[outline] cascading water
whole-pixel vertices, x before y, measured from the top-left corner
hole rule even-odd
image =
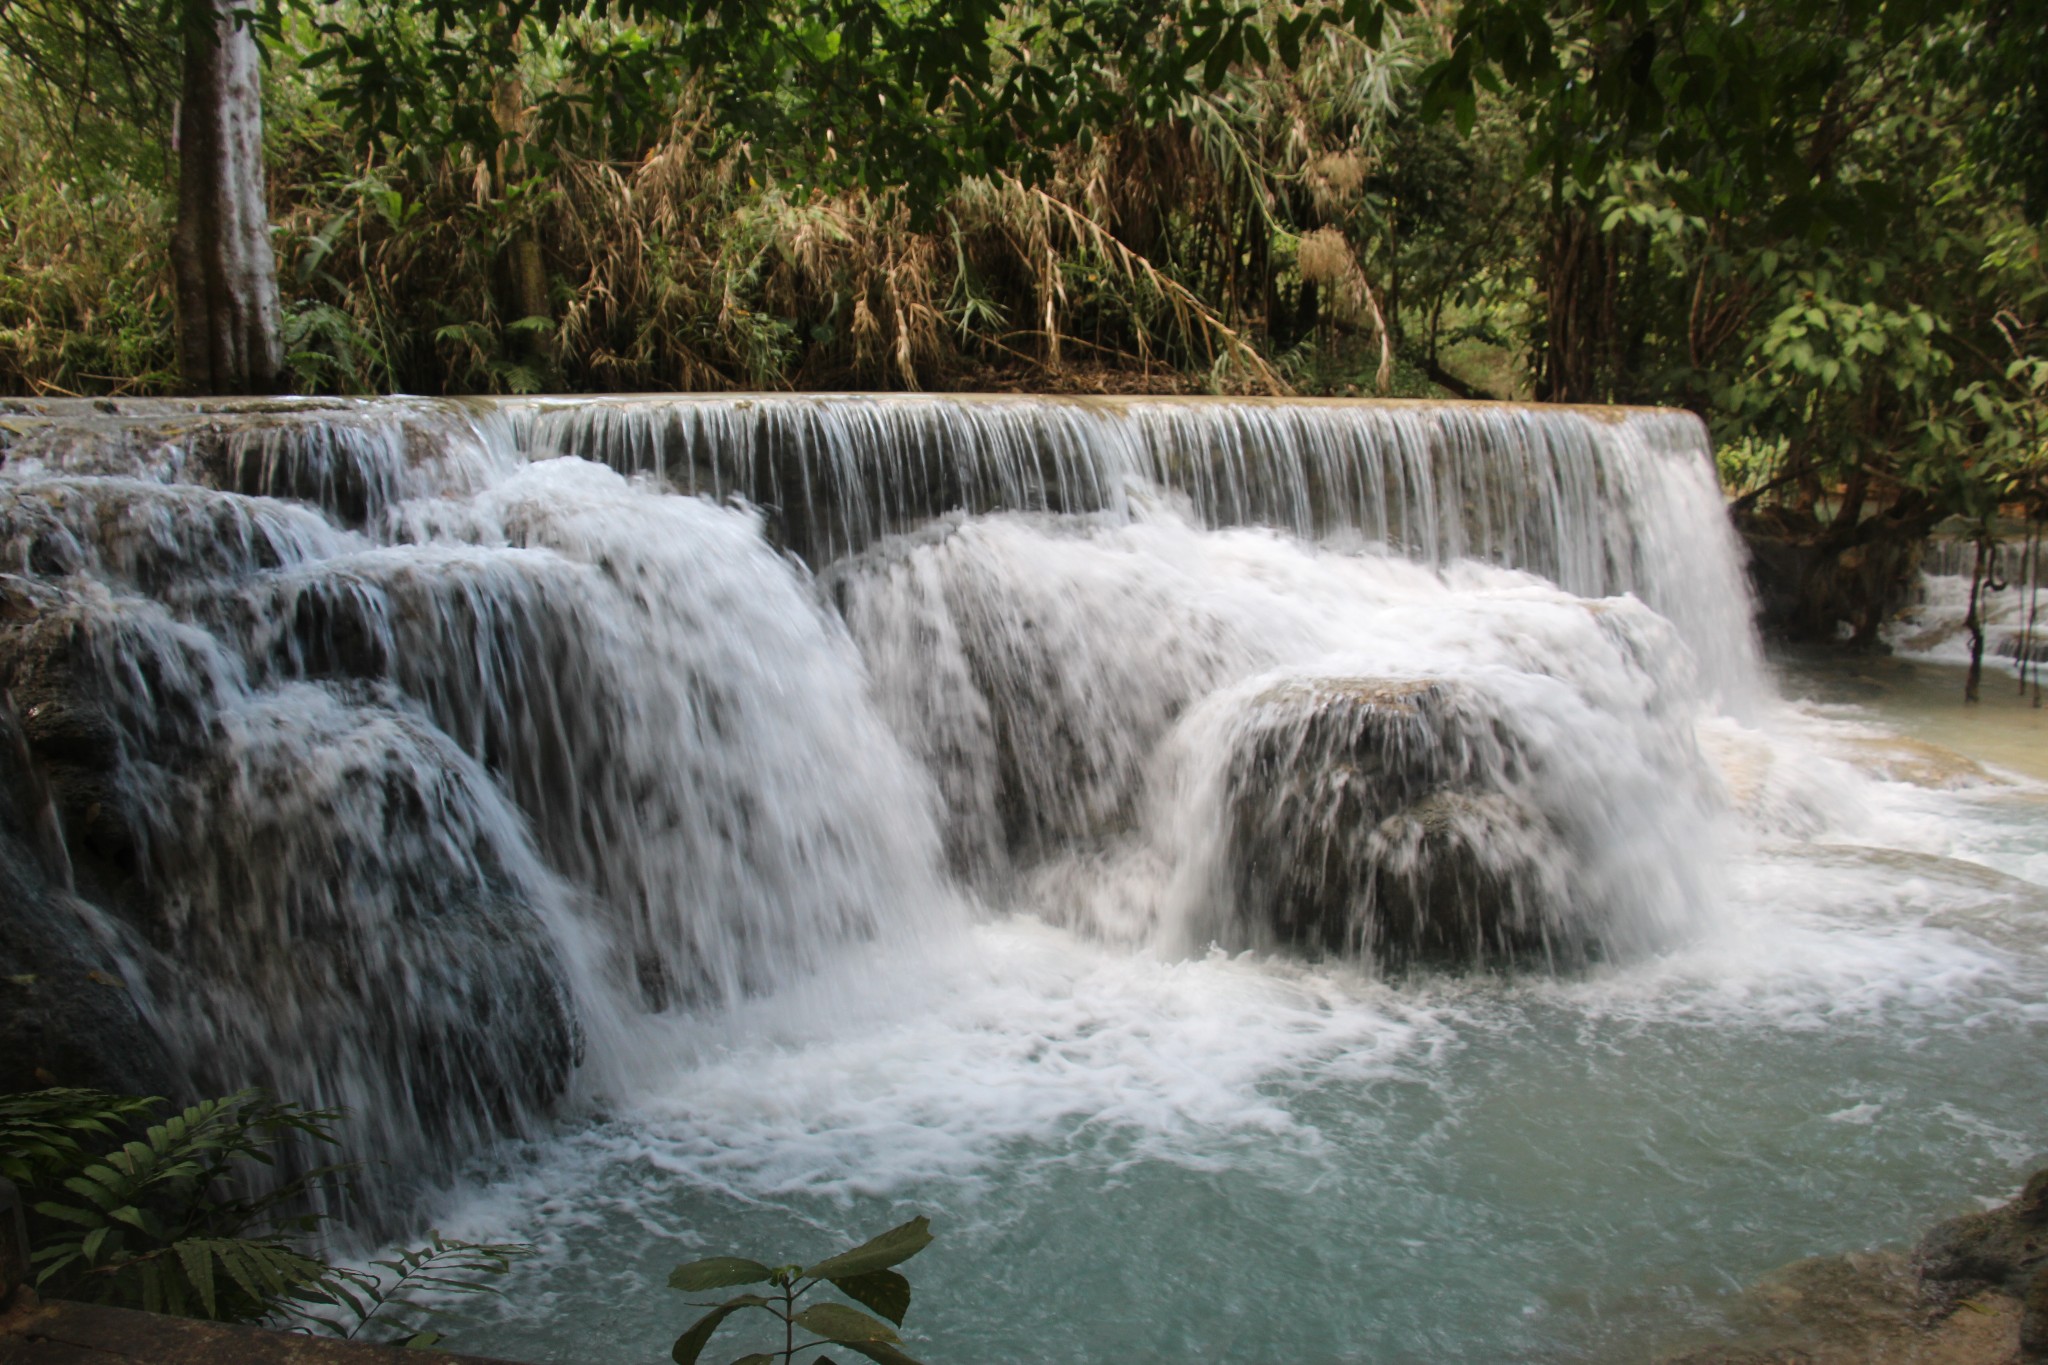
[[[658,1355],[666,1266],[709,1238],[764,1253],[777,1235],[883,1226],[895,1201],[938,1201],[958,1239],[939,1341],[999,1359],[1580,1357],[1617,1322],[1653,1317],[1610,1265],[1698,1260],[1647,1193],[1606,1194],[1571,1158],[1647,1163],[1682,1190],[1774,1139],[1736,1103],[1715,1147],[1686,1151],[1685,1095],[1811,1095],[1776,1039],[1818,1028],[1853,1076],[1904,1074],[1878,1037],[1965,1017],[1980,1076],[1984,1038],[2048,1028],[2031,836],[2002,815],[1973,823],[1851,766],[1892,742],[1835,713],[1788,717],[1771,697],[1700,424],[1683,414],[1454,405],[1146,400],[693,397],[570,400],[24,404],[0,418],[0,531],[9,701],[74,888],[192,1088],[254,1082],[355,1112],[354,1135],[411,1174],[446,1179],[501,1136],[530,1138],[534,1174],[499,1181],[460,1214],[478,1231],[541,1240],[562,1333],[509,1324],[499,1350],[586,1359],[575,1324],[619,1316]],[[2009,1111],[1948,1095],[1970,1162],[2015,1161]],[[1235,1281],[1202,1238],[1260,1243],[1267,1268]],[[1566,1218],[1566,1250],[1537,1254],[1517,1218]],[[1562,1277],[1588,1284],[1586,1305],[1528,1306]],[[1882,1211],[1941,1197],[1920,1173]],[[1840,852],[1842,840],[1889,845],[1895,866]],[[1164,1307],[1122,1317],[1101,1306],[1128,1292]],[[1082,1263],[1101,1288],[1062,1306]],[[1674,1269],[1689,1304],[1717,1288]],[[1414,1267],[1376,1248],[1435,1247]],[[1984,991],[2019,1007],[1986,1023]],[[530,1189],[538,1214],[492,1202]],[[1810,1203],[1839,1202],[1801,1167]]]

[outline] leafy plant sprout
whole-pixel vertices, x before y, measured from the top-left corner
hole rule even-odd
[[[884,1365],[919,1365],[900,1348],[900,1338],[890,1324],[901,1326],[912,1296],[908,1280],[893,1267],[915,1255],[932,1241],[928,1218],[921,1215],[858,1246],[808,1266],[797,1263],[774,1266],[735,1256],[712,1257],[678,1266],[669,1277],[670,1287],[688,1293],[766,1283],[774,1292],[742,1294],[721,1302],[693,1304],[709,1309],[676,1340],[671,1355],[677,1365],[696,1365],[705,1346],[729,1316],[757,1309],[776,1318],[783,1325],[783,1346],[779,1352],[755,1352],[735,1359],[730,1365],[787,1365],[803,1352],[835,1345]],[[798,1308],[798,1301],[824,1283],[847,1297],[887,1319],[886,1323],[857,1309],[829,1301]],[[835,1365],[830,1356],[820,1353],[808,1365]],[[819,1339],[799,1343],[799,1329]]]

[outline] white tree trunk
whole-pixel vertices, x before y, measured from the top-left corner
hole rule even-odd
[[[274,255],[270,241],[262,147],[260,55],[252,27],[234,17],[250,0],[180,0],[184,79],[179,124],[180,171],[178,215],[173,244],[181,365],[187,388],[199,394],[267,393],[276,387],[282,362]]]

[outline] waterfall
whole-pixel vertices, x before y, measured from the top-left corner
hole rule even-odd
[[[414,1171],[621,1083],[646,1018],[705,1015],[831,967],[851,946],[947,934],[978,914],[1024,914],[1160,952],[1225,947],[1357,957],[1392,973],[1458,962],[1557,969],[1647,951],[1685,931],[1710,899],[1712,830],[1725,802],[1692,727],[1761,693],[1748,601],[1699,422],[1684,414],[1483,405],[1212,400],[725,396],[591,399],[10,402],[0,413],[0,568],[7,692],[84,898],[114,927],[125,980],[195,1091],[251,1083],[365,1116],[381,1152]]]

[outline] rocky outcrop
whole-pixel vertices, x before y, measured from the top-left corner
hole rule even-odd
[[[168,1056],[137,1008],[124,967],[95,928],[101,922],[92,908],[49,879],[32,851],[10,833],[0,833],[0,1092],[56,1085],[99,1088],[128,1094],[182,1094]]]
[[[2017,1198],[1998,1208],[1949,1220],[1932,1229],[1916,1248],[1914,1260],[1923,1280],[1960,1297],[1977,1290],[1992,1289],[2011,1295],[2021,1302],[2020,1359],[2028,1361],[2048,1361],[2048,1168],[2034,1174]]]
[[[124,478],[307,502],[347,525],[368,523],[410,490],[464,482],[463,464],[476,456],[477,440],[464,406],[446,401],[393,399],[365,402],[333,398],[179,400],[16,400],[0,411],[0,462],[59,475]]]
[[[1876,1360],[1912,1365],[2031,1365],[2048,1360],[2048,1169],[2034,1174],[2017,1198],[2002,1206],[1948,1220],[1932,1228],[1910,1253],[1883,1251],[1808,1258],[1772,1272],[1733,1301],[1719,1342],[1656,1356],[1661,1365],[1865,1365]]]
[[[81,574],[38,580],[0,574],[0,1088],[79,1085],[189,1099],[258,1082],[300,1102],[349,1106],[354,1135],[398,1159],[472,1150],[476,1139],[542,1113],[567,1084],[582,1044],[562,961],[544,922],[560,889],[531,859],[523,829],[480,770],[440,732],[357,677],[316,684],[287,677],[252,695],[239,662],[145,597]]]
[[[1529,755],[1484,699],[1467,687],[1435,680],[1315,679],[1280,684],[1258,698],[1229,772],[1229,863],[1237,911],[1284,944],[1373,959],[1390,968],[1419,963],[1570,963],[1594,953],[1595,939],[1565,912],[1569,855],[1563,835],[1522,793]]]
[[[178,1094],[177,1078],[169,1057],[138,1009],[106,919],[74,893],[74,871],[58,814],[58,796],[30,736],[60,754],[76,729],[95,739],[93,720],[44,708],[26,727],[10,694],[0,689],[0,1092],[60,1085],[147,1094]],[[75,776],[89,766],[93,746],[85,745],[85,764],[74,763],[62,771]],[[90,799],[91,783],[76,783],[68,800]]]

